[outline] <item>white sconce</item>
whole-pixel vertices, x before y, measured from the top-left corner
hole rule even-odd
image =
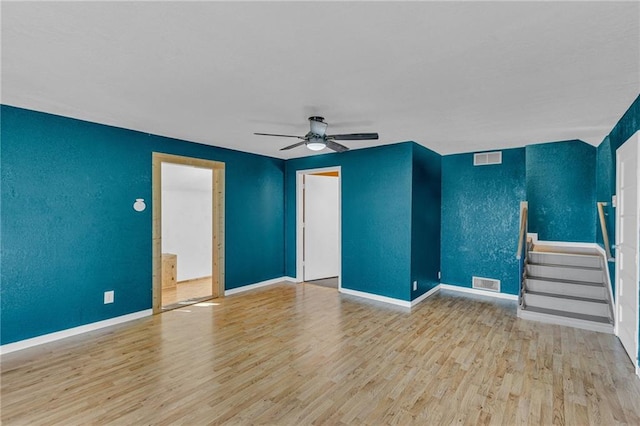
[[[133,209],[138,212],[141,212],[145,210],[146,209],[146,205],[143,198],[138,198],[133,205]]]

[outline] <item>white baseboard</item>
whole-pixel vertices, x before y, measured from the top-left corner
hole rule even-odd
[[[31,347],[47,343],[96,330],[126,322],[142,318],[152,315],[152,309],[146,310],[112,318],[105,320],[84,325],[60,331],[39,336],[0,346],[0,355],[6,354]]]
[[[499,293],[463,287],[441,283],[429,291],[410,302],[402,300],[365,292],[342,288],[338,291],[342,293],[359,297],[409,308],[413,307],[442,290],[448,290],[501,299],[516,301],[518,300],[518,296],[504,293]]]
[[[290,277],[280,277],[271,279],[256,283],[247,285],[229,290],[225,290],[225,296],[231,295],[251,290],[258,288],[275,284],[283,282],[283,281],[295,283],[297,281]]]
[[[191,278],[183,280],[177,281],[176,284],[185,284],[190,283],[194,281],[198,281],[206,279],[212,279],[212,277],[213,276],[210,275],[206,276]]]
[[[415,306],[423,301],[437,293],[440,289],[440,288],[439,284],[432,289],[423,294],[417,298],[411,301],[411,307]]]
[[[517,301],[519,296],[510,294],[494,292],[459,286],[441,283],[438,288],[442,290],[447,290],[478,295],[495,298],[502,299]]]
[[[341,287],[338,292],[375,301],[392,304],[398,306],[411,308],[411,307],[415,306],[429,297],[437,293],[439,289],[439,286],[437,286],[413,300],[409,302],[404,300],[398,299],[360,291],[349,289]]]
[[[395,305],[409,308],[412,306],[411,302],[379,295],[345,288],[344,287],[338,290],[341,293],[355,296],[371,300],[387,303]]]
[[[340,288],[338,292],[380,302],[392,304],[398,306],[406,307],[410,308],[418,304],[437,293],[439,290],[439,286],[437,286],[413,300],[409,302],[404,300],[393,298],[360,291],[344,288]]]

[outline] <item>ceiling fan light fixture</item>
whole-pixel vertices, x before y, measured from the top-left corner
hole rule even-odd
[[[314,138],[309,140],[306,144],[307,148],[313,151],[319,151],[325,148],[326,146],[326,142],[322,139],[318,138]]]
[[[259,135],[279,137],[296,138],[300,141],[280,149],[280,151],[285,151],[305,145],[309,149],[313,151],[320,151],[326,148],[336,152],[344,152],[350,149],[336,141],[349,140],[376,140],[379,138],[378,133],[361,133],[339,134],[327,135],[326,130],[328,126],[323,117],[317,116],[312,116],[308,118],[310,125],[310,130],[306,135],[302,136],[282,134],[266,133],[253,133]]]

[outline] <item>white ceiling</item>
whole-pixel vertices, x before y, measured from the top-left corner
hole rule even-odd
[[[633,2],[167,2],[2,2],[2,103],[212,145],[283,158],[291,158],[314,154],[303,147],[283,152],[278,149],[296,140],[256,136],[252,132],[304,135],[308,130],[307,116],[323,115],[329,123],[328,133],[380,132],[380,141],[349,141],[344,144],[356,148],[413,140],[442,154],[522,146],[531,143],[576,139],[598,145],[640,93],[640,2]]]

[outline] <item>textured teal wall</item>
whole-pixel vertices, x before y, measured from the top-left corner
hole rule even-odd
[[[528,195],[536,226],[541,238],[593,242],[596,238],[595,200],[608,202],[615,189],[615,150],[640,128],[640,100],[639,96],[597,150],[578,142],[533,145],[526,148],[503,150],[503,165],[472,167],[472,153],[442,157],[416,144],[406,143],[284,161],[4,106],[1,110],[1,269],[0,298],[3,344],[146,309],[151,307],[151,152],[156,151],[226,162],[226,289],[230,289],[284,275],[295,276],[295,170],[341,165],[342,169],[343,287],[410,301],[433,287],[436,268],[442,270],[442,282],[470,288],[472,275],[501,279],[503,293],[518,294],[518,266],[515,256],[517,240],[519,202]],[[147,199],[148,210],[136,214],[130,206],[139,197]],[[102,305],[102,292],[116,289],[116,304]],[[560,181],[575,189],[569,193],[556,192]],[[418,292],[411,292],[412,280],[419,280]],[[575,219],[562,220],[568,214]]]
[[[525,200],[525,148],[502,150],[503,163],[499,165],[473,166],[473,153],[450,155],[442,157],[442,200],[441,259],[442,282],[465,287],[471,287],[473,275],[501,280],[501,293],[517,294],[519,289],[518,264],[516,256],[519,226],[519,215],[520,201]]]
[[[597,147],[596,156],[596,201],[608,203],[603,208],[608,235],[611,253],[615,258],[615,210],[612,205],[612,196],[615,191],[615,167],[612,167],[611,146],[610,140],[607,136],[604,141]],[[604,248],[604,241],[599,218],[596,214],[595,223],[596,241],[600,246]],[[615,262],[609,262],[609,273],[614,299],[615,297]]]
[[[532,145],[526,146],[526,175],[527,199],[529,203],[529,232],[538,234],[539,240],[578,242],[595,242],[595,222],[596,218],[595,189],[596,148],[581,141],[567,141]]]
[[[615,257],[615,249],[614,245],[615,233],[615,209],[612,207],[611,200],[616,191],[616,150],[628,139],[640,129],[640,95],[635,100],[608,135],[597,148],[597,153],[596,192],[597,200],[609,203],[605,208],[606,217],[612,252]],[[603,246],[603,241],[599,223],[597,221],[597,242]]]
[[[5,344],[150,308],[152,251],[151,246],[151,168],[153,151],[226,162],[226,289],[282,276],[284,271],[284,164],[281,160],[170,139],[2,105],[1,150],[2,240],[0,297],[1,317],[1,343]],[[148,208],[142,213],[134,212],[132,205],[136,198],[145,198]],[[115,304],[103,305],[103,293],[107,290],[115,290]]]
[[[614,234],[611,234],[615,228],[615,211],[612,206],[612,196],[615,192],[615,167],[612,155],[610,138],[606,137],[601,144],[597,147],[596,156],[596,201],[608,203],[604,208],[607,228],[610,238],[611,250],[614,251]],[[603,235],[601,229],[599,218],[596,215],[596,242],[604,247]]]
[[[417,144],[413,144],[412,201],[411,211],[412,215],[411,236],[411,279],[418,282],[417,291],[412,291],[412,299],[415,299],[438,285],[440,281],[438,275],[441,260],[440,253],[441,201],[441,155]]]
[[[320,155],[290,160],[285,163],[286,221],[286,274],[295,278],[296,272],[296,171],[301,170],[341,165],[342,225],[342,286],[345,288],[408,301],[410,300],[411,203],[412,143],[402,143],[373,148],[348,151],[344,153]]]
[[[610,139],[612,151],[614,152],[627,140],[640,129],[640,96],[638,96],[611,131],[608,137]]]

